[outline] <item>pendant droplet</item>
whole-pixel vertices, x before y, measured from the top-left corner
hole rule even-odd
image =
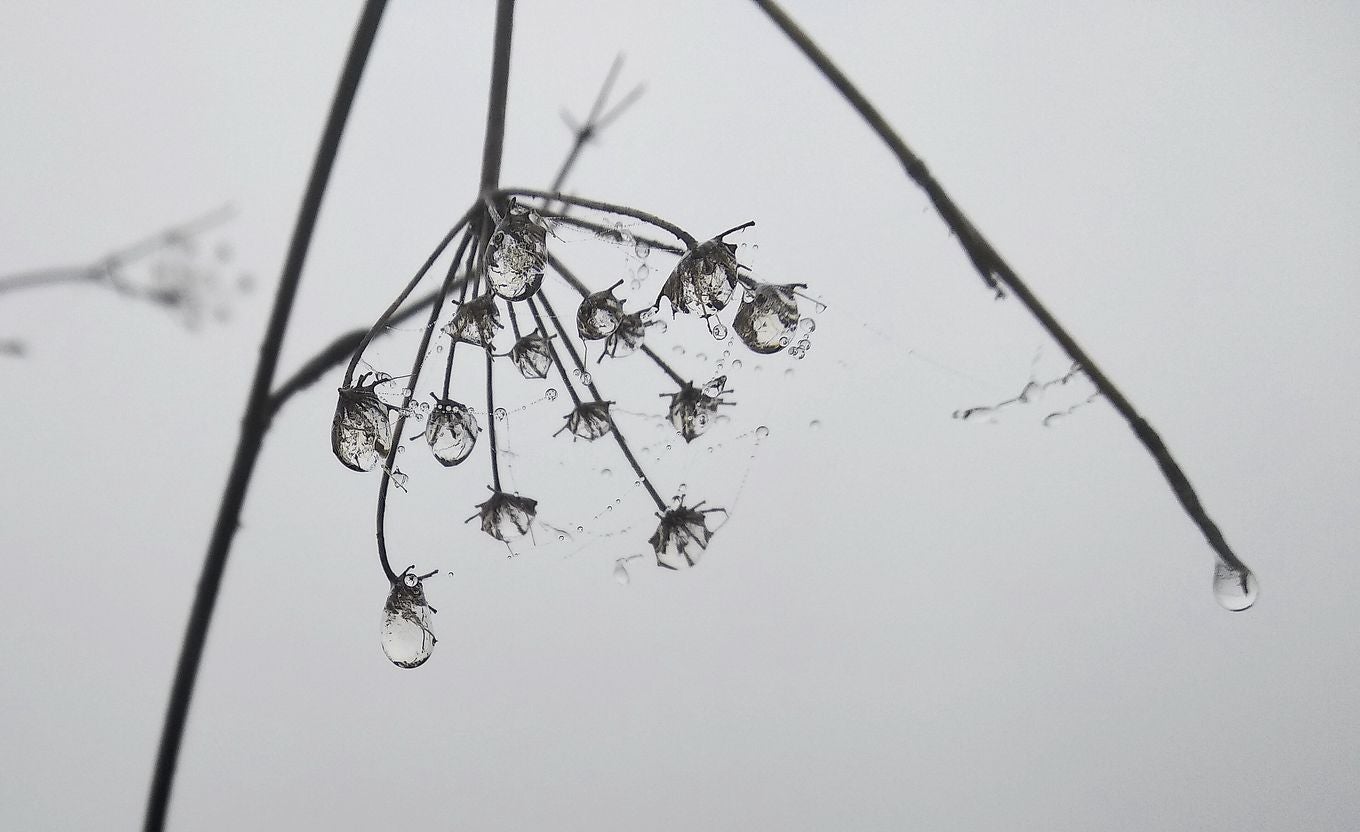
[[[1219,561],[1214,567],[1213,590],[1215,599],[1220,606],[1229,611],[1238,612],[1247,610],[1255,603],[1259,589],[1258,582],[1254,574],[1247,567],[1235,568]]]

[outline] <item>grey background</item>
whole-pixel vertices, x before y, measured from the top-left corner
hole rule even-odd
[[[979,425],[951,420],[953,410],[1012,397],[1029,378],[1061,375],[1064,360],[1013,301],[995,302],[892,158],[759,14],[745,3],[521,2],[516,30],[504,182],[543,186],[568,145],[558,109],[582,114],[615,52],[629,53],[622,85],[644,79],[648,95],[585,156],[571,183],[580,192],[656,211],[703,236],[754,217],[745,252],[765,280],[809,282],[826,302],[808,359],[769,358],[731,375],[740,406],[713,439],[665,454],[648,419],[629,417],[660,487],[736,507],[698,569],[671,575],[634,560],[629,588],[609,580],[614,557],[645,551],[651,511],[612,447],[538,439],[563,413],[507,380],[514,480],[562,525],[587,529],[570,543],[507,553],[462,521],[485,492],[485,451],[451,474],[412,458],[412,491],[392,503],[394,560],[454,571],[429,585],[441,645],[425,668],[396,672],[376,646],[384,584],[371,548],[374,478],[341,470],[326,446],[336,375],[294,401],[277,421],[258,467],[200,677],[170,816],[174,828],[783,829],[1345,829],[1358,822],[1356,613],[1357,359],[1360,15],[1353,4],[790,4],[790,10],[883,110],[982,228],[1163,433],[1263,588],[1256,610],[1231,616],[1210,598],[1211,555],[1125,427],[1104,403],[1042,428],[1043,415],[1085,394],[1068,389]],[[168,685],[274,282],[357,3],[9,3],[0,14],[0,273],[86,260],[229,198],[242,213],[223,233],[260,289],[234,304],[232,320],[187,334],[164,311],[76,287],[5,297],[0,332],[29,342],[28,357],[0,359],[6,460],[0,528],[0,826],[10,829],[133,829],[140,817]],[[478,174],[492,21],[489,4],[401,2],[389,9],[340,154],[284,351],[285,373],[341,331],[372,320],[472,196]],[[621,253],[568,234],[558,249],[601,288],[629,265]],[[712,369],[716,344],[675,324],[656,340],[695,376]],[[643,402],[665,387],[656,375],[622,361],[597,378]],[[409,363],[415,332],[383,340],[369,358],[391,373]]]

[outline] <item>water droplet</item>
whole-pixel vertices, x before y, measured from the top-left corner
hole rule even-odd
[[[577,525],[576,529],[578,533],[583,533],[584,529],[583,525]]]
[[[508,415],[506,409],[502,407],[495,408],[494,415],[495,419],[499,421],[505,421]]]
[[[816,324],[813,319],[805,317],[805,318],[800,319],[798,325],[800,329],[809,333],[813,332],[816,328]]]
[[[632,290],[640,290],[642,283],[636,279],[632,280],[630,285]]]
[[[600,472],[602,476],[608,477],[612,475],[612,470],[608,468],[604,468]]]
[[[637,479],[634,483],[634,487],[639,487],[643,484],[641,479]]]
[[[820,420],[813,419],[809,423],[809,428],[814,429],[820,429],[821,425]]]
[[[566,541],[567,537],[564,533],[559,533],[558,536],[558,542],[562,542]]]
[[[646,259],[650,255],[651,249],[650,245],[646,242],[640,240],[635,243],[634,252],[636,256],[642,259]]]
[[[396,450],[396,453],[399,455],[403,453],[405,449],[405,445],[399,445]]]
[[[763,439],[769,436],[769,427],[762,425],[756,428],[755,434],[758,439]]]
[[[650,269],[646,264],[642,264],[637,267],[635,274],[639,282],[647,280],[650,275]]]
[[[677,354],[683,355],[685,352],[684,346],[678,344],[673,347],[673,351]]]
[[[437,346],[436,344],[436,352],[437,354],[441,354],[444,350],[444,346],[442,344],[438,344]]]
[[[810,348],[810,340],[805,337],[799,341],[797,345],[800,350],[805,351]]]
[[[586,385],[590,385],[593,380],[591,375],[587,372],[582,372],[580,375],[580,380],[582,384]]]
[[[807,354],[807,350],[800,350],[797,354],[797,359],[801,360],[805,358]]]
[[[788,346],[790,342],[789,336],[781,336],[778,343],[782,346]]]
[[[696,359],[701,362],[707,361],[707,354],[703,353],[696,354]]]
[[[741,359],[734,359],[731,364],[732,370],[740,370],[743,365]]]
[[[710,333],[715,340],[724,340],[728,335],[728,327],[715,317],[710,317],[708,320]]]
[[[558,394],[556,388],[548,388],[545,392],[545,398],[550,401],[556,400]]]
[[[794,376],[794,370],[791,368],[785,370],[784,375],[786,378]]]
[[[1244,566],[1240,571],[1221,562],[1215,564],[1213,580],[1213,591],[1217,603],[1225,609],[1236,612],[1248,609],[1255,603],[1259,588],[1255,575]]]
[[[614,505],[610,504],[606,506],[606,511],[612,511]]]
[[[627,586],[630,582],[630,576],[623,559],[616,560],[616,562],[612,572],[612,576],[615,581],[622,586]]]

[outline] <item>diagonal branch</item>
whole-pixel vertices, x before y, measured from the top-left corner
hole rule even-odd
[[[1231,549],[1218,527],[1206,512],[1188,479],[1158,434],[991,245],[964,215],[918,157],[912,152],[877,110],[827,56],[773,0],[752,0],[838,91],[896,156],[909,177],[926,192],[943,220],[954,233],[978,272],[990,286],[1000,292],[998,281],[1013,293],[1040,324],[1081,368],[1125,420],[1157,464],[1183,509],[1198,527],[1208,543],[1225,565],[1240,573],[1248,568]]]

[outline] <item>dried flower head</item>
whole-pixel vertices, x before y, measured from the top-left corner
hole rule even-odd
[[[380,399],[374,390],[376,386],[386,381],[386,377],[379,377],[366,386],[363,381],[370,376],[364,374],[356,386],[338,388],[338,399],[332,426],[332,448],[334,455],[349,469],[364,472],[372,470],[386,456],[392,445],[392,429],[388,416],[389,406]]]
[[[566,424],[553,435],[555,436],[567,429],[576,437],[588,440],[594,440],[610,432],[613,426],[612,419],[609,413],[609,407],[614,403],[607,401],[582,402],[566,416]]]
[[[531,379],[541,379],[547,376],[551,363],[549,336],[538,330],[519,339],[511,349],[509,354],[513,362],[524,378]]]
[[[546,225],[538,214],[512,199],[507,212],[493,232],[487,252],[487,276],[492,292],[507,300],[514,301],[523,300],[535,294],[542,283],[547,254],[546,238],[547,232]]]
[[[435,405],[429,416],[424,435],[436,460],[447,467],[461,463],[471,454],[481,429],[469,407],[453,400],[435,398]]]
[[[487,534],[503,542],[526,534],[536,514],[537,500],[501,491],[493,491],[491,497],[476,507],[480,510],[469,521],[480,516],[481,529]]]
[[[607,289],[588,295],[578,307],[577,318],[578,331],[583,340],[597,340],[606,338],[615,332],[624,314],[621,302],[613,294],[614,290],[624,282],[620,280]]]
[[[711,424],[719,406],[733,403],[722,400],[722,396],[733,391],[724,388],[727,376],[718,376],[701,389],[688,382],[677,392],[670,395],[671,401],[668,412],[670,421],[686,442],[690,442],[706,431]]]
[[[700,509],[701,503],[687,508],[681,499],[678,505],[659,515],[661,521],[656,531],[649,540],[654,549],[658,565],[665,568],[676,570],[696,565],[713,534],[706,526],[706,514],[726,511],[718,508]]]
[[[490,348],[496,332],[502,328],[499,311],[495,303],[496,295],[488,293],[465,302],[459,307],[452,320],[441,330],[456,341],[462,341],[479,347]]]
[[[794,290],[798,284],[782,285],[759,283],[749,289],[733,320],[733,328],[744,344],[754,352],[765,354],[777,352],[788,345],[799,320],[799,310]]]
[[[662,288],[660,296],[669,300],[674,310],[683,313],[698,312],[706,317],[725,308],[734,293],[738,280],[737,246],[715,238],[702,243],[687,253],[679,260]]]
[[[427,602],[423,589],[423,581],[436,573],[416,575],[413,566],[406,569],[392,585],[383,610],[382,647],[388,659],[400,668],[414,668],[423,664],[430,656],[437,641],[430,627],[430,615],[435,611]]]
[[[643,315],[651,310],[641,310],[636,312],[624,315],[620,320],[615,330],[605,340],[601,361],[605,355],[615,358],[622,358],[635,352],[643,343],[648,322],[643,319]]]

